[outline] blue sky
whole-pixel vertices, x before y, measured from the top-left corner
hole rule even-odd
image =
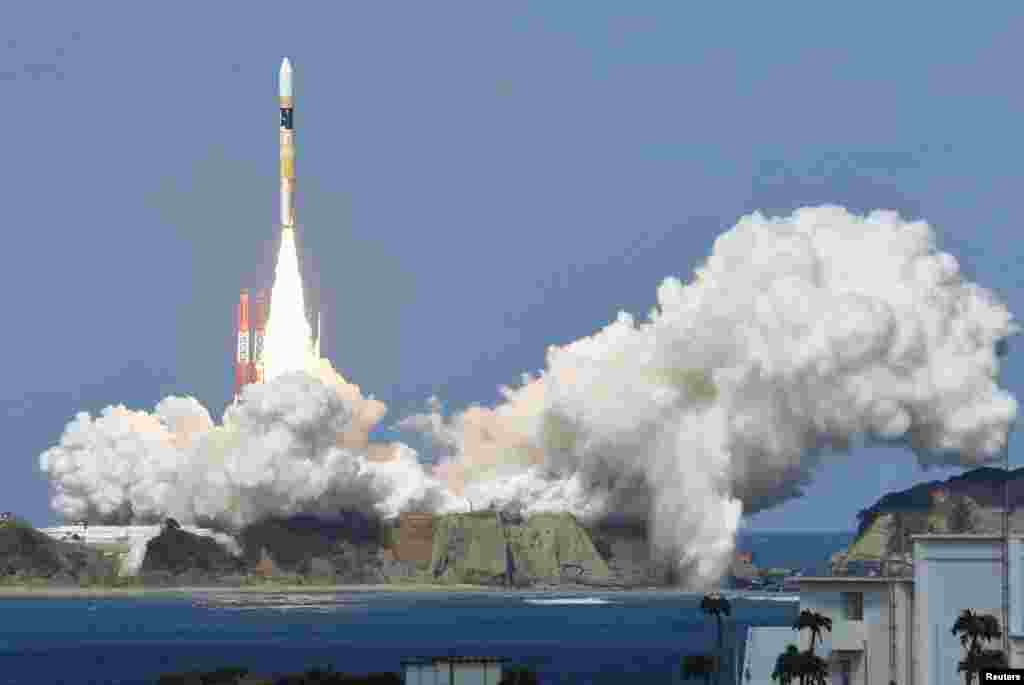
[[[497,388],[543,366],[546,347],[589,335],[624,310],[643,316],[655,302],[655,287],[665,276],[689,277],[719,234],[752,210],[786,215],[799,206],[833,203],[861,212],[883,207],[930,222],[969,277],[996,291],[1018,313],[1024,294],[1015,271],[1022,257],[1013,210],[1020,193],[1024,102],[1019,77],[1024,9],[1018,4],[856,3],[838,9],[817,3],[760,4],[475,2],[401,3],[37,3],[6,6],[0,33],[0,91],[8,126],[1,174],[7,243],[0,283],[6,305],[0,391],[4,462],[0,502],[40,525],[53,520],[37,456],[56,441],[72,415],[118,403],[145,410],[169,393],[192,394],[218,414],[231,394],[234,310],[239,287],[255,285],[270,275],[277,210],[277,68],[286,54],[296,67],[298,221],[314,290],[326,310],[325,352],[345,375],[390,405],[389,425],[438,394],[451,409],[498,400]],[[953,472],[919,471],[906,451],[874,448],[824,467],[805,497],[751,520],[761,528],[849,528],[857,511],[888,490]],[[1022,369],[1012,350],[1002,377],[1013,392],[1021,386]]]

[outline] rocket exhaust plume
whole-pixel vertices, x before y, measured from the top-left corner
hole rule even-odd
[[[589,522],[613,515],[646,522],[656,551],[676,559],[687,584],[695,589],[714,582],[728,566],[740,517],[801,494],[821,461],[858,443],[903,443],[921,464],[981,465],[999,454],[1017,410],[1016,400],[997,385],[997,346],[1018,329],[1007,310],[986,290],[963,279],[953,256],[937,251],[930,226],[881,211],[858,217],[839,207],[805,208],[784,219],[750,214],[716,240],[710,255],[689,284],[669,277],[657,289],[657,305],[643,322],[623,313],[593,336],[548,351],[546,369],[505,392],[503,403],[446,416],[435,399],[427,413],[408,417],[398,425],[430,435],[445,454],[436,469],[421,466],[413,449],[401,444],[374,444],[368,437],[387,409],[314,356],[295,248],[291,68],[282,66],[282,238],[264,344],[265,383],[246,385],[219,427],[195,398],[168,397],[150,413],[113,405],[96,417],[81,412],[39,461],[54,486],[53,508],[68,519],[149,522],[166,516],[234,528],[270,515],[358,508],[388,517],[412,506],[440,511],[511,505],[530,511],[569,511]]]
[[[655,546],[676,556],[694,586],[713,581],[727,568],[741,512],[752,513],[801,494],[821,460],[856,443],[903,442],[922,464],[976,465],[992,460],[1001,450],[1017,410],[1016,400],[997,386],[997,344],[1018,330],[1007,310],[986,290],[963,279],[953,256],[935,250],[932,230],[923,222],[903,222],[896,213],[879,211],[862,218],[837,207],[804,208],[783,219],[751,214],[715,241],[712,253],[689,285],[670,277],[659,286],[657,306],[643,323],[625,314],[594,335],[563,347],[550,347],[545,372],[505,392],[505,401],[495,408],[474,407],[446,420],[436,402],[429,413],[406,419],[401,425],[430,434],[450,455],[435,473],[477,506],[518,502],[530,510],[563,509],[591,519],[613,513],[647,519]]]
[[[265,380],[271,380],[289,372],[313,370],[317,361],[313,355],[312,330],[307,318],[293,229],[284,229],[271,295],[270,313],[266,326],[263,355]]]

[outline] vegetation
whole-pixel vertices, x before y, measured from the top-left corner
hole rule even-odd
[[[539,679],[537,673],[524,667],[512,667],[504,672],[499,685],[539,685]]]
[[[731,616],[731,605],[728,599],[717,593],[704,595],[701,601],[700,608],[707,617],[715,617],[717,625],[717,647],[716,654],[701,654],[685,656],[681,662],[683,680],[702,679],[709,684],[713,677],[717,683],[720,679],[723,648],[723,616]]]
[[[144,560],[141,567],[142,573],[158,571],[177,575],[190,571],[198,571],[209,574],[227,574],[240,572],[243,568],[241,561],[235,558],[214,539],[189,533],[181,528],[174,519],[169,519],[160,534],[148,541]]]
[[[997,640],[1003,636],[998,619],[992,615],[976,613],[969,609],[961,612],[954,624],[951,631],[953,635],[958,635],[962,646],[967,650],[965,657],[958,665],[958,673],[964,673],[966,685],[972,685],[981,668],[1004,667],[1008,664],[1003,650],[983,648],[982,643]]]
[[[810,632],[810,645],[809,649],[813,654],[817,642],[823,640],[822,632],[827,631],[831,632],[832,626],[832,619],[804,608],[800,613],[793,625],[793,629],[798,631],[807,630]]]
[[[89,548],[79,543],[54,540],[19,519],[12,518],[5,521],[0,530],[0,577],[3,585],[58,585],[68,587],[111,582],[116,575],[116,562],[98,550]]]
[[[801,653],[796,645],[789,644],[786,650],[778,656],[772,675],[772,681],[778,680],[781,685],[789,685],[795,682],[801,685],[826,685],[828,677],[828,663],[815,653],[816,643],[821,640],[823,631],[831,632],[832,624],[831,619],[815,612],[805,609],[800,614],[792,626],[795,631],[809,630],[810,634],[809,648]]]
[[[338,672],[330,668],[313,668],[304,673],[270,677],[259,677],[251,675],[247,668],[228,667],[206,672],[193,671],[176,674],[167,674],[159,677],[156,685],[402,685],[402,678],[399,674],[387,672],[361,675],[352,675]],[[538,675],[533,671],[522,667],[513,667],[504,673],[500,685],[539,685]]]
[[[402,677],[395,673],[374,673],[363,675],[350,675],[336,672],[332,669],[313,669],[304,674],[285,676],[273,681],[273,685],[402,685]]]
[[[720,672],[719,661],[716,655],[702,654],[684,656],[682,662],[682,677],[684,680],[699,679],[703,679],[706,683],[710,683],[713,676]]]

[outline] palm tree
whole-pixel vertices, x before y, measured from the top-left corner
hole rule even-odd
[[[717,624],[717,651],[720,659],[723,649],[723,616],[731,616],[731,605],[728,599],[717,593],[704,595],[700,604],[700,608],[705,615],[715,617]]]
[[[717,660],[713,655],[701,654],[683,656],[682,667],[682,680],[698,679],[702,679],[706,682],[710,682],[712,676],[716,674],[717,670]]]
[[[831,619],[819,613],[804,609],[800,613],[793,625],[794,630],[801,631],[805,629],[810,631],[811,635],[809,651],[813,654],[816,646],[816,642],[823,640],[822,633],[826,630],[831,632],[832,624]]]
[[[1006,664],[1006,657],[1001,650],[984,649],[981,643],[1000,639],[1002,635],[998,619],[992,615],[975,613],[967,608],[958,616],[951,631],[953,635],[959,635],[961,644],[967,651],[965,659],[958,664],[958,672],[964,672],[966,685],[972,685],[975,675],[983,668]]]
[[[771,678],[780,681],[780,685],[790,685],[795,681],[801,685],[826,685],[828,675],[828,666],[826,661],[809,650],[800,653],[796,645],[790,644],[785,651],[777,659]]]
[[[983,649],[975,653],[969,653],[964,660],[958,663],[958,673],[964,672],[967,685],[971,685],[975,675],[984,669],[1006,668],[1008,665],[1002,650],[998,649]]]
[[[771,677],[773,681],[778,680],[781,685],[789,685],[799,677],[801,655],[796,645],[790,644],[785,651],[778,656]]]
[[[499,685],[538,685],[539,681],[538,675],[533,671],[523,667],[512,667],[503,674],[502,679]]]
[[[821,640],[823,631],[831,631],[832,619],[804,608],[792,626],[795,631],[809,630],[811,634],[809,648],[801,653],[796,645],[789,645],[784,653],[779,655],[772,676],[772,680],[779,680],[781,685],[789,685],[795,681],[802,685],[826,685],[828,674],[828,665],[826,661],[815,654],[816,643]]]

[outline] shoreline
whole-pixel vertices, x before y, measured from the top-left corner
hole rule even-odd
[[[670,592],[690,594],[676,588],[648,586],[631,588],[619,586],[597,587],[568,586],[518,589],[498,586],[462,585],[404,584],[280,585],[151,587],[90,587],[0,586],[0,599],[96,599],[191,595],[196,596],[215,594],[304,594],[407,593],[411,592],[436,593],[522,594],[571,593]]]

